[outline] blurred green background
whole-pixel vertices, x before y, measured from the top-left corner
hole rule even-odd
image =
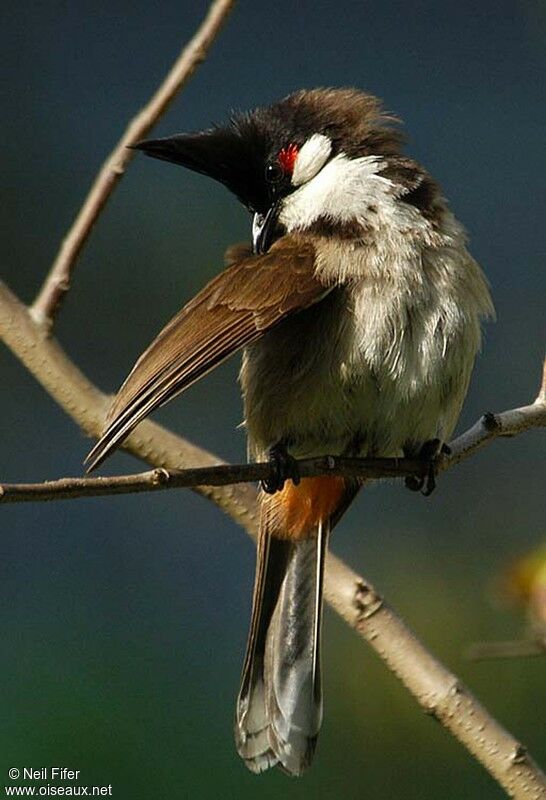
[[[313,769],[299,781],[274,772],[258,778],[246,772],[233,750],[232,717],[247,629],[254,558],[251,542],[211,505],[187,491],[42,505],[8,506],[1,511],[1,658],[0,786],[8,782],[8,767],[64,766],[82,770],[82,784],[111,785],[117,798],[403,798],[500,798],[503,794],[455,741],[421,711],[372,653],[328,611],[325,622],[326,719]],[[488,327],[460,427],[470,424],[480,413],[525,404],[536,395],[543,352],[546,243],[544,173],[546,6],[543,2],[360,2],[242,0],[204,66],[156,130],[162,135],[221,122],[228,110],[266,103],[295,89],[320,85],[354,85],[376,93],[404,120],[411,153],[431,170],[469,231],[472,252],[488,271],[499,319]],[[4,63],[2,147],[2,276],[26,301],[32,298],[103,157],[133,114],[146,100],[205,11],[204,1],[28,2],[4,3],[2,29]],[[544,538],[544,436],[534,433],[491,447],[441,479],[438,491],[427,500],[391,483],[364,491],[334,536],[333,548],[374,581],[437,655],[458,672],[496,716],[546,765],[546,659],[482,664],[465,663],[461,652],[470,641],[519,636],[523,615],[491,606],[487,584],[504,562]],[[74,359],[103,388],[114,391],[143,347],[180,305],[220,269],[225,245],[248,237],[250,218],[222,188],[173,166],[137,157],[101,220],[79,264],[74,285],[59,321],[58,336]],[[3,480],[38,480],[82,473],[81,462],[90,444],[4,347],[0,353],[0,475]],[[235,358],[156,416],[174,429],[232,461],[245,458]],[[116,455],[104,471],[135,470],[141,465],[126,455]]]

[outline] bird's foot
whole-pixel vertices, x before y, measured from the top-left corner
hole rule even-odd
[[[444,454],[449,455],[451,449],[439,439],[435,438],[424,443],[419,451],[418,458],[423,461],[426,467],[425,475],[419,476],[409,476],[405,478],[405,486],[412,491],[420,491],[425,496],[430,496],[436,487],[437,462],[440,455]]]
[[[267,494],[272,494],[282,490],[286,481],[291,479],[294,485],[298,485],[300,481],[300,477],[298,465],[296,459],[288,453],[285,445],[279,443],[270,448],[268,455],[268,459],[271,467],[271,473],[268,479],[261,481],[261,487]]]

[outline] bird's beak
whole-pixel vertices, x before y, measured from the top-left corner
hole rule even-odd
[[[175,135],[171,137],[139,142],[134,147],[149,156],[174,163],[210,177],[224,185],[238,197],[244,205],[259,208],[263,207],[263,200],[255,195],[253,176],[256,168],[249,157],[248,149],[239,135],[227,128],[214,128],[200,133]]]
[[[253,223],[253,245],[255,253],[266,253],[276,236],[280,206],[275,197],[271,198],[264,181],[261,179],[264,157],[259,146],[251,146],[236,131],[229,128],[215,128],[195,134],[182,134],[171,137],[139,142],[133,147],[149,156],[180,165],[210,177],[226,186],[243,204],[246,208],[255,213]]]
[[[233,170],[231,165],[232,155],[228,161],[224,139],[218,130],[194,134],[182,134],[171,137],[142,141],[134,145],[134,149],[140,150],[151,157],[171,162],[209,176],[225,184]]]
[[[262,213],[255,213],[253,218],[252,231],[253,249],[255,254],[262,254],[268,251],[275,238],[277,224],[279,212],[279,202],[275,201],[264,216]]]

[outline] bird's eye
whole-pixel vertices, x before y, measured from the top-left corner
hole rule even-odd
[[[282,180],[284,176],[284,172],[280,164],[276,162],[270,162],[266,165],[265,172],[265,177],[267,182],[271,184],[277,184]]]

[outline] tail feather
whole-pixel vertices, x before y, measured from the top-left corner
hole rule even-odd
[[[268,719],[266,709],[264,673],[264,657],[268,628],[275,606],[285,572],[289,550],[287,542],[273,539],[266,530],[261,530],[257,552],[257,565],[253,599],[252,614],[249,637],[243,670],[241,687],[237,703],[235,734],[237,749],[249,768],[255,772],[260,772],[276,764],[278,760],[270,749],[268,733]]]
[[[320,522],[309,538],[295,540],[284,540],[271,537],[266,524],[261,531],[251,627],[238,703],[235,730],[238,751],[251,771],[260,772],[276,764],[291,774],[300,775],[311,762],[322,719],[322,698],[320,656],[320,635],[322,611],[322,584],[329,529],[329,522]]]

